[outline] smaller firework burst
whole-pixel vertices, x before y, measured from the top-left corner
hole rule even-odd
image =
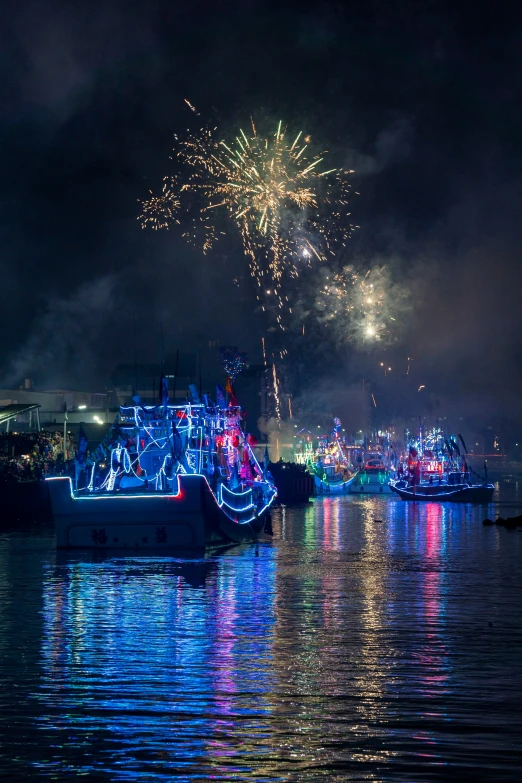
[[[220,354],[223,367],[227,376],[234,382],[247,364],[247,358],[246,354],[239,352],[237,347],[228,345],[220,348]]]
[[[139,217],[142,228],[150,227],[155,230],[167,228],[173,223],[180,224],[176,214],[180,207],[180,201],[173,191],[171,186],[165,178],[161,194],[156,196],[150,191],[151,198],[142,202],[142,213]]]
[[[373,343],[391,340],[400,314],[404,311],[405,292],[392,283],[385,267],[379,267],[361,274],[352,267],[345,267],[340,274],[326,274],[316,302],[316,310],[319,322],[325,325],[331,325],[341,340],[353,339],[360,344],[370,345]]]

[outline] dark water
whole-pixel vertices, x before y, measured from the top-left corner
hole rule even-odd
[[[0,535],[0,779],[46,780],[169,781],[237,780],[244,781],[463,781],[514,781],[522,779],[522,533],[481,525],[486,510],[462,506],[407,504],[393,498],[359,499],[319,499],[305,508],[274,511],[274,538],[191,561],[171,558],[97,559],[89,555],[57,555],[51,529],[4,527]],[[503,498],[517,500],[518,485],[505,485]],[[501,508],[504,515],[520,513],[516,508]]]

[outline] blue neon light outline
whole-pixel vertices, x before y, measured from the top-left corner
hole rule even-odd
[[[187,437],[185,452],[195,458],[197,470],[193,473],[187,473],[183,465],[179,464],[175,475],[170,478],[166,476],[165,465],[170,453],[166,454],[160,468],[154,477],[147,477],[148,482],[156,481],[156,492],[144,494],[109,494],[106,488],[108,484],[114,485],[118,475],[132,473],[141,483],[146,482],[134,471],[134,465],[140,460],[139,443],[139,434],[137,441],[137,455],[135,460],[131,461],[128,449],[120,444],[111,451],[111,469],[99,489],[106,491],[102,494],[95,494],[85,497],[75,497],[71,477],[50,477],[45,480],[68,479],[71,498],[76,501],[122,498],[128,499],[139,498],[178,498],[181,492],[179,475],[193,476],[203,478],[218,507],[231,519],[229,513],[239,514],[256,507],[255,502],[240,508],[235,508],[222,497],[223,488],[235,498],[253,494],[253,487],[241,493],[234,492],[221,482],[218,487],[218,496],[213,491],[206,476],[200,472],[203,460],[203,447],[205,428],[201,421],[206,422],[208,418],[211,425],[214,420],[208,415],[205,405],[188,403],[180,406],[171,405],[167,406],[169,412],[183,410],[186,426],[177,427],[179,431]],[[154,422],[145,425],[138,413],[139,408],[148,413],[156,411],[159,406],[121,406],[121,416],[128,416],[128,412],[132,410],[135,427],[145,431],[149,440],[142,454],[153,445],[162,452],[170,443],[170,436],[155,438],[152,432],[155,428]],[[277,489],[267,482],[253,449],[245,437],[241,445],[246,448],[257,469],[259,477],[263,479],[263,486],[268,488],[270,496],[268,502],[248,520],[240,522],[236,519],[232,519],[237,524],[247,524],[262,515],[277,496]],[[168,484],[177,480],[177,490],[166,493],[158,493],[157,488],[162,472]],[[217,426],[206,426],[209,430],[225,429],[229,417],[222,412],[215,421]],[[113,452],[117,452],[118,463],[123,450],[124,471],[112,470]],[[91,480],[88,488],[92,493],[95,467],[93,463],[91,474]],[[200,447],[190,448],[189,445],[195,436]],[[135,429],[132,425],[123,423],[122,431]],[[192,423],[195,418],[199,423]],[[158,421],[158,426],[165,426]],[[212,449],[211,454],[217,453]]]
[[[68,481],[71,499],[76,502],[87,502],[103,500],[129,500],[144,499],[153,500],[156,498],[170,498],[177,499],[182,498],[182,490],[179,481],[178,475],[176,475],[178,481],[177,494],[170,494],[149,493],[142,495],[126,495],[122,494],[112,495],[107,494],[82,497],[75,497],[72,485],[72,481],[70,477],[47,477],[45,481]],[[184,474],[188,477],[192,476],[204,479],[211,494],[214,498],[218,506],[229,519],[239,525],[248,524],[261,516],[270,506],[277,496],[277,491],[275,487],[268,501],[262,509],[247,520],[240,521],[232,518],[222,508],[219,504],[205,476],[201,474]]]

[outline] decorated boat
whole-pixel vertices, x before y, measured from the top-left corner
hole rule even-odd
[[[468,463],[465,443],[461,435],[458,436],[462,445],[462,451],[453,435],[446,439],[439,430],[435,429],[424,439],[421,432],[419,438],[411,443],[408,450],[408,458],[398,465],[397,478],[390,481],[391,490],[404,500],[411,501],[462,502],[484,504],[491,502],[494,491],[494,484],[488,483],[486,467],[484,480],[473,483],[472,476],[481,479]]]
[[[419,484],[409,484],[404,480],[392,481],[391,486],[392,491],[399,495],[404,500],[415,501],[460,502],[486,504],[491,502],[494,491],[494,484],[470,484],[463,481],[461,474],[456,474],[454,483],[445,482],[440,484],[428,484],[424,482]]]
[[[314,477],[316,494],[320,495],[337,494],[347,494],[356,478],[356,473],[353,469],[351,462],[351,457],[340,431],[341,427],[341,420],[335,417],[333,430],[327,435],[320,438],[317,448],[313,455],[311,467]]]
[[[385,456],[381,451],[371,451],[366,454],[366,457],[362,467],[358,472],[354,482],[352,484],[350,490],[352,494],[391,494],[390,479],[390,473]]]
[[[106,457],[86,462],[79,474],[87,477],[83,484],[78,478],[50,478],[48,483],[59,548],[133,549],[200,548],[213,544],[251,540],[262,531],[266,517],[277,493],[266,464],[260,464],[253,451],[249,436],[242,432],[240,406],[202,404],[196,396],[196,401],[180,405],[169,405],[167,395],[161,405],[144,405],[135,397],[136,405],[121,408],[111,434],[112,441]]]

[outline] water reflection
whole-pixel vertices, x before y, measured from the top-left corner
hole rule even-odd
[[[187,562],[164,559],[128,559],[94,562],[75,560],[47,568],[44,579],[42,654],[42,682],[38,697],[47,714],[40,721],[40,730],[56,732],[54,751],[37,763],[40,771],[66,768],[80,774],[109,771],[116,779],[132,776],[132,770],[158,765],[173,774],[194,765],[219,766],[220,757],[233,753],[240,736],[237,715],[248,721],[248,734],[241,738],[246,751],[258,720],[271,710],[266,698],[272,680],[270,642],[274,616],[270,598],[273,583],[274,561],[270,547],[254,556],[230,555],[226,558]],[[102,752],[80,754],[73,760],[59,748],[73,734],[75,751],[91,747],[94,740]]]
[[[301,509],[281,509],[273,514],[274,539],[199,559],[57,557],[51,540],[36,550],[33,541],[0,540],[0,739],[10,760],[7,779],[14,780],[21,769],[27,777],[66,780],[85,775],[97,780],[243,780],[256,783],[280,780],[478,780],[485,770],[492,780],[517,780],[522,694],[522,631],[518,617],[522,591],[522,535],[502,529],[482,527],[481,509],[408,503],[378,498],[322,498]]]

